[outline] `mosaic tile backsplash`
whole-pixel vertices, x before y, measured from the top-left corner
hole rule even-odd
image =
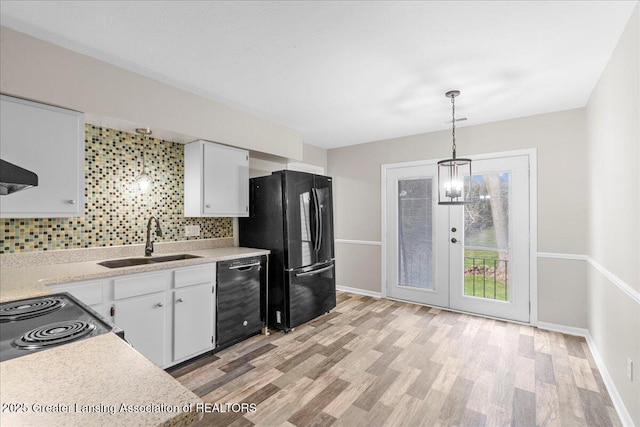
[[[146,222],[151,215],[158,217],[163,231],[163,237],[154,236],[154,241],[173,241],[196,239],[184,236],[184,225],[199,225],[201,229],[200,238],[233,237],[233,218],[184,218],[184,158],[183,145],[177,143],[85,124],[85,216],[76,218],[46,218],[2,219],[2,228],[0,232],[0,253],[7,253],[123,245],[144,243],[146,235]],[[145,168],[153,182],[150,192],[141,193],[134,187],[134,180],[142,169],[142,157],[144,153]]]

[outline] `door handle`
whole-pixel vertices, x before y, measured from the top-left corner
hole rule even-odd
[[[321,248],[323,243],[323,237],[324,229],[322,213],[322,206],[320,203],[320,199],[318,194],[318,190],[317,189],[315,190],[316,194],[316,199],[318,206],[317,210],[318,214],[319,229],[318,236],[318,252]]]
[[[313,201],[314,213],[314,245],[313,247],[314,251],[318,251],[320,247],[320,216],[317,193],[315,188],[311,188],[311,196]]]
[[[458,243],[458,240],[455,238],[451,238],[451,243]]]

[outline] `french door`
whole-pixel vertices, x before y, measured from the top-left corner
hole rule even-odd
[[[472,203],[461,206],[437,205],[437,163],[385,165],[386,261],[386,294],[393,298],[529,323],[529,286],[530,268],[529,245],[529,155],[504,155],[500,157],[473,159],[473,177],[465,176],[465,185],[472,185]]]

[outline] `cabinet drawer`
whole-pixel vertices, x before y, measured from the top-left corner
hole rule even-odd
[[[146,273],[142,275],[123,278],[114,279],[114,299],[119,300],[119,299],[165,291],[168,289],[168,280],[170,276],[164,272],[163,273],[151,274]]]
[[[69,284],[50,286],[51,289],[57,292],[67,292],[74,296],[87,305],[97,305],[102,304],[103,294],[102,282],[93,282],[77,284]]]
[[[185,268],[179,269],[174,271],[175,277],[174,284],[175,288],[180,288],[193,285],[210,282],[215,282],[216,274],[216,264],[207,264],[207,265]]]

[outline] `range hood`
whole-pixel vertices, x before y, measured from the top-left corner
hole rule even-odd
[[[4,160],[0,159],[0,195],[6,195],[38,185],[38,175],[32,172]]]

